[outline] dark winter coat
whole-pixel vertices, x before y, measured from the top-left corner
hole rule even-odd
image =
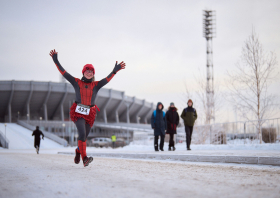
[[[44,138],[44,134],[42,133],[43,132],[37,129],[34,131],[33,130],[32,136],[34,136],[34,142],[36,145],[40,144],[40,140],[41,140],[40,136],[42,135],[42,138]]]
[[[165,133],[170,134],[176,134],[176,129],[179,123],[179,116],[177,112],[177,108],[175,107],[169,107],[169,109],[166,113],[167,128],[167,132]]]
[[[187,126],[194,126],[195,121],[197,118],[197,114],[196,109],[191,106],[190,108],[189,106],[183,110],[181,116],[181,117],[184,121],[184,125]]]
[[[157,104],[156,115],[157,116],[154,116],[154,112],[152,113],[151,120],[151,125],[154,130],[154,134],[155,136],[158,135],[165,135],[165,131],[167,128],[166,120],[166,116],[163,116],[163,110],[164,106],[160,102]],[[162,106],[162,110],[158,109],[159,104],[161,104]]]

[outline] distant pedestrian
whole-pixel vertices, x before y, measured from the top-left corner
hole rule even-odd
[[[40,146],[41,134],[42,136],[43,141],[44,139],[44,133],[43,135],[42,131],[39,130],[39,126],[36,126],[36,130],[34,132],[33,130],[32,136],[34,136],[34,146],[36,149],[37,154],[39,154],[39,150]]]
[[[153,130],[154,128],[154,137],[155,135],[154,143],[154,147],[155,151],[159,151],[158,148],[158,140],[160,136],[160,150],[163,151],[164,144],[165,132],[167,127],[166,122],[165,112],[163,110],[164,107],[162,103],[158,101],[157,108],[153,113],[151,117],[151,125]]]
[[[197,113],[195,108],[193,108],[193,103],[191,99],[189,99],[188,102],[188,107],[184,109],[181,115],[181,117],[184,121],[186,136],[186,138],[187,150],[191,150],[190,148],[192,135],[193,129],[194,124],[196,119],[197,119]]]
[[[115,148],[116,138],[116,137],[114,133],[111,137],[113,149]]]
[[[166,135],[167,134],[169,134],[170,137],[169,142],[169,149],[168,149],[170,152],[172,147],[174,152],[176,148],[175,149],[174,138],[174,134],[177,134],[176,129],[179,123],[179,116],[176,108],[173,102],[169,104],[171,105],[166,113],[167,129]]]

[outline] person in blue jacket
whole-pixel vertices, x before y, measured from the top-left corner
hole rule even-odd
[[[162,103],[158,101],[157,108],[152,114],[151,119],[151,125],[153,130],[154,128],[154,137],[155,135],[154,143],[154,147],[155,151],[159,151],[158,148],[158,140],[160,136],[160,150],[163,151],[164,144],[165,132],[167,128],[167,124],[165,114],[164,110],[163,112],[164,107]]]

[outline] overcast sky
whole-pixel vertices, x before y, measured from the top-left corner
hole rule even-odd
[[[96,70],[96,79],[99,80],[107,76],[112,70],[116,61],[124,61],[128,67],[124,70],[120,71],[106,87],[122,91],[129,95],[155,103],[161,100],[166,107],[172,102],[181,109],[184,104],[182,98],[186,83],[191,90],[196,91],[195,76],[199,76],[199,71],[206,74],[206,41],[202,33],[202,10],[211,9],[216,11],[217,36],[213,39],[214,79],[221,84],[221,89],[225,89],[223,82],[227,70],[233,70],[240,56],[242,46],[254,27],[265,50],[276,52],[278,63],[280,56],[280,0],[254,0],[216,1],[212,0],[202,1],[157,0],[139,1],[135,0],[65,1],[12,1],[0,0],[0,80],[30,80],[59,82],[60,74],[57,70],[49,54],[49,50],[56,49],[60,63],[71,74],[76,77],[81,77],[82,67],[88,63],[93,64]],[[232,113],[228,113],[218,121],[235,121]],[[272,91],[277,92],[280,82],[276,81],[272,86]]]

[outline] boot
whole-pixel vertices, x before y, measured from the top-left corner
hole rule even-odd
[[[191,150],[188,146],[187,150]]]
[[[36,146],[36,151],[38,155],[39,153],[39,146]]]
[[[170,148],[169,146],[168,151],[171,151],[171,147]]]
[[[76,153],[74,160],[75,164],[79,164],[80,160],[80,155],[81,157],[80,150],[79,152],[78,148],[75,149],[75,155]]]
[[[155,151],[160,151],[158,149],[158,145],[156,144],[154,145]]]
[[[94,158],[85,156],[83,160],[84,167],[88,166],[89,164],[90,163],[94,160],[92,159]]]
[[[173,151],[177,150],[176,149],[174,145],[173,147]]]

